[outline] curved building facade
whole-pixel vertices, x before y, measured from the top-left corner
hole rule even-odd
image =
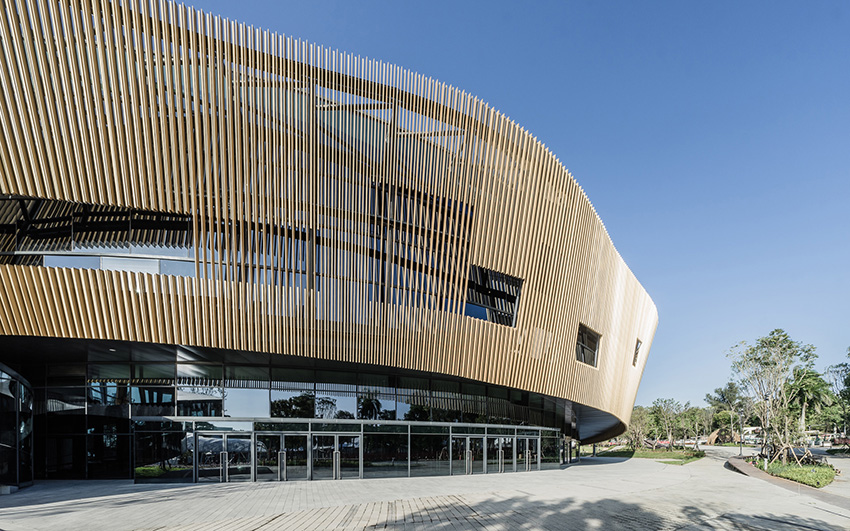
[[[624,432],[657,324],[656,307],[617,252],[587,196],[557,158],[525,130],[471,94],[387,63],[367,60],[214,17],[173,3],[9,0],[0,20],[0,360],[31,382],[35,392],[34,465],[36,477],[159,477],[172,468],[197,481],[221,463],[248,460],[251,480],[263,476],[258,464],[304,457],[307,477],[320,477],[326,464],[337,478],[357,454],[359,476],[369,476],[370,463],[407,462],[397,475],[414,475],[420,449],[423,462],[448,460],[448,471],[513,470],[561,462],[565,437],[592,443]]]

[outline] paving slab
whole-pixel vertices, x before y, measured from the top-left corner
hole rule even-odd
[[[94,529],[162,531],[219,530],[361,529],[407,530],[412,529],[488,529],[497,530],[572,529],[637,530],[662,529],[837,530],[850,528],[850,511],[805,494],[793,492],[724,468],[725,462],[737,449],[707,447],[708,457],[683,466],[669,465],[642,459],[583,458],[580,463],[561,470],[496,475],[272,483],[180,485],[136,485],[126,481],[45,481],[0,499],[0,529],[9,531]]]

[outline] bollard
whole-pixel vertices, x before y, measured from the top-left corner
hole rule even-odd
[[[339,450],[335,450],[333,454],[333,479],[338,480],[336,479],[341,479],[341,455]]]
[[[278,481],[287,481],[286,458],[286,451],[278,451]]]
[[[228,460],[229,462],[228,452],[222,451],[220,454],[220,480],[222,483],[228,481]]]

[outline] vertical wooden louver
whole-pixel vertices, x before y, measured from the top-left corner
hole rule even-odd
[[[525,130],[472,95],[410,71],[253,28],[165,1],[51,0],[2,0],[0,39],[0,194],[191,216],[195,277],[12,265],[0,265],[0,334],[130,340],[262,351],[437,372],[563,397],[613,414],[627,423],[657,322],[654,304],[620,257],[586,195],[557,158]],[[514,327],[464,316],[470,267],[484,268],[523,281]],[[601,335],[597,368],[576,361],[575,345],[580,322]],[[632,365],[636,338],[644,343],[636,366]]]

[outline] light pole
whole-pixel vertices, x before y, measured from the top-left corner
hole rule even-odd
[[[739,413],[740,431],[739,435],[740,443],[739,457],[743,457],[743,411],[742,409]]]
[[[766,403],[765,424],[763,436],[763,444],[764,444],[762,453],[765,455],[764,462],[765,471],[767,471],[768,462],[768,458],[767,453],[769,446],[769,415],[770,413],[769,404],[766,397]],[[772,455],[768,457],[772,457]]]

